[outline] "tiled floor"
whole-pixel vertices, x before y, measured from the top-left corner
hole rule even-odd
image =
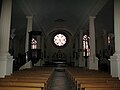
[[[58,69],[56,70],[55,71],[53,77],[49,85],[49,86],[48,90],[73,90],[72,83],[68,78],[64,70],[65,69]]]

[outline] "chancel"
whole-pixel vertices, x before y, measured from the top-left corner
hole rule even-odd
[[[120,28],[120,0],[0,0],[0,90],[120,90]]]

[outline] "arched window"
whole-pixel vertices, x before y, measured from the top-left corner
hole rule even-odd
[[[111,35],[109,33],[107,39],[108,37],[108,45],[110,45],[111,41]]]
[[[113,37],[114,37],[113,33],[108,33],[107,40],[108,47],[109,55],[113,55],[114,51],[113,46],[114,48],[113,43]]]
[[[33,37],[31,43],[31,49],[37,49],[37,39],[36,41]]]
[[[84,35],[83,38],[83,56],[90,56],[90,51],[89,44],[89,40],[90,38],[86,35]]]
[[[55,45],[60,46],[64,46],[65,45],[67,40],[65,35],[61,34],[56,34],[54,38],[54,41]]]

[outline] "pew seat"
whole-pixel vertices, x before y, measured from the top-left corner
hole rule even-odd
[[[120,88],[109,88],[103,87],[99,88],[93,87],[95,88],[88,87],[81,90],[120,90]]]
[[[42,88],[38,88],[30,87],[14,87],[4,86],[0,86],[0,90],[42,90]]]
[[[83,90],[85,88],[120,88],[120,83],[81,83],[80,86],[80,90]]]
[[[0,87],[3,86],[13,86],[26,87],[35,87],[44,88],[45,87],[45,83],[44,82],[42,83],[43,82],[39,83],[35,83],[31,82],[33,83],[29,82],[0,82]]]

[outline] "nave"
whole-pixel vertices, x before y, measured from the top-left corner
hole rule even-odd
[[[94,70],[90,70],[86,68],[70,67],[63,67],[65,68],[57,67],[34,67],[31,69],[26,69],[14,72],[13,74],[9,76],[5,76],[5,78],[0,78],[0,90],[120,90],[120,80],[117,78],[119,77],[113,77],[107,73],[99,71]]]
[[[68,78],[66,72],[65,74],[65,69],[63,68],[56,68],[54,72],[54,74],[51,80],[51,82],[49,86],[49,89],[47,90],[73,90],[73,86],[71,80]]]

